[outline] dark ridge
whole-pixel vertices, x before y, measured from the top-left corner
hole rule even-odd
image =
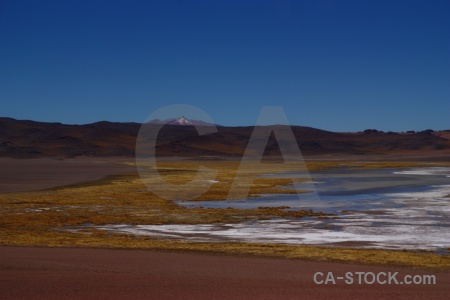
[[[133,157],[135,153],[136,138],[142,124],[129,122],[123,123],[103,121],[81,125],[70,125],[58,123],[47,123],[28,120],[18,120],[2,117],[0,121],[0,157],[28,158],[37,157],[111,156],[124,156]],[[431,151],[450,151],[450,130],[434,131],[430,129],[418,132],[409,132],[403,133],[379,131],[375,129],[370,129],[356,133],[337,133],[304,126],[291,126],[292,130],[303,155],[336,155],[353,154],[351,155],[402,153],[417,153],[424,150]],[[164,125],[159,133],[157,141],[157,156],[178,156],[189,157],[212,156],[225,156],[238,157],[243,155],[253,131],[254,126],[236,127],[217,126],[217,133],[199,136],[194,126]],[[264,151],[264,155],[271,156],[277,156],[281,153],[278,145],[278,141],[272,134]],[[144,126],[161,126],[148,123]]]

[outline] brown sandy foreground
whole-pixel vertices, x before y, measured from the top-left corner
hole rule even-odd
[[[336,263],[267,258],[225,256],[208,254],[162,252],[143,250],[93,249],[77,248],[0,247],[0,299],[7,299],[448,299],[450,292],[450,272],[374,266],[367,266]],[[436,284],[430,285],[398,284],[358,283],[358,276],[356,272],[391,273],[398,272],[397,279],[400,283],[406,275],[436,275]],[[333,272],[334,276],[345,276],[345,272],[353,272],[354,284],[347,284],[342,280],[336,279],[336,284],[314,284],[314,276],[316,272],[328,273]],[[325,280],[320,275],[317,279]]]

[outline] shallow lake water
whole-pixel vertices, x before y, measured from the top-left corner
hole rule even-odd
[[[297,185],[296,189],[313,192],[294,195],[264,195],[257,198],[223,201],[180,201],[179,204],[188,207],[199,207],[224,208],[228,207],[243,208],[256,208],[260,206],[274,207],[279,206],[288,206],[292,209],[309,209],[318,210],[329,213],[339,213],[343,210],[361,210],[403,206],[402,202],[392,201],[398,196],[399,198],[410,197],[414,198],[424,196],[426,192],[428,196],[437,195],[449,191],[450,181],[450,168],[428,168],[424,169],[400,169],[362,170],[331,170],[311,173],[312,180]],[[265,175],[269,177],[296,177],[303,178],[306,174],[298,173],[289,173],[276,175]]]
[[[296,188],[303,190],[311,190],[316,192],[294,195],[266,195],[257,198],[229,201],[179,202],[185,206],[253,208],[260,206],[288,206],[292,209],[310,209],[336,214],[335,218],[306,217],[299,219],[277,219],[246,222],[237,224],[169,225],[115,225],[95,226],[96,228],[115,232],[154,236],[168,238],[178,238],[202,241],[223,241],[268,242],[294,244],[304,244],[369,248],[422,250],[429,250],[447,254],[450,247],[450,168],[436,168],[361,170],[333,170],[311,173],[313,181],[300,184]],[[305,177],[300,172],[291,174],[265,175],[275,177]]]

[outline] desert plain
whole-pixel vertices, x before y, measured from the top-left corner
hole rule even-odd
[[[336,298],[378,298],[419,299],[425,297],[444,300],[450,290],[450,255],[428,251],[409,251],[361,248],[351,243],[329,246],[303,245],[280,243],[242,242],[231,239],[207,241],[125,233],[101,229],[105,225],[157,225],[236,224],[261,220],[314,218],[318,219],[339,218],[339,215],[316,210],[291,209],[282,206],[260,207],[250,209],[190,207],[160,197],[151,192],[136,170],[136,162],[125,157],[45,158],[23,159],[1,158],[2,172],[0,201],[1,205],[0,229],[2,298],[101,298],[204,299],[208,298],[261,299],[275,299],[320,298],[332,295]],[[217,170],[216,184],[193,201],[226,200],[241,161],[229,158],[196,160],[191,158],[164,159],[158,162],[158,172],[170,184],[183,184],[192,180],[200,165]],[[436,161],[435,156],[418,156],[356,158],[352,156],[305,159],[309,172],[340,168],[353,169],[414,168],[449,167],[447,160]],[[375,272],[398,272],[402,274],[436,274],[436,285],[349,285],[341,283],[326,285],[314,284],[313,277],[315,272]],[[251,177],[248,195],[251,199],[265,194],[278,195],[296,194],[291,185],[294,180],[302,182],[301,178],[267,178],[259,175],[293,172],[296,167],[274,158],[260,163],[248,164],[240,175]]]
[[[2,299],[31,299],[89,298],[120,299],[287,299],[332,297],[339,299],[380,298],[413,299],[446,299],[450,290],[450,262],[448,238],[448,171],[450,167],[450,143],[448,131],[432,131],[397,133],[372,130],[356,133],[335,133],[307,127],[293,126],[292,132],[305,158],[292,163],[281,157],[277,138],[269,136],[261,161],[241,160],[254,127],[221,127],[212,135],[199,136],[193,126],[165,126],[156,140],[156,160],[149,165],[135,157],[136,139],[141,124],[101,122],[84,125],[67,125],[0,118],[3,139],[0,146],[0,293]],[[344,283],[316,284],[313,279],[316,272],[333,272],[338,276],[347,272],[399,272],[399,278],[404,275],[434,275],[437,283],[430,285]],[[300,199],[315,200],[303,203]]]

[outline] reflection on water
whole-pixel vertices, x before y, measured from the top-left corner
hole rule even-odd
[[[296,188],[309,189],[313,183],[319,197],[311,201],[311,194],[289,195],[265,195],[260,198],[226,201],[180,202],[183,206],[254,208],[260,206],[288,206],[292,209],[310,209],[338,214],[336,218],[320,218],[280,219],[246,222],[238,224],[166,225],[114,225],[96,226],[96,228],[115,232],[204,241],[220,241],[225,239],[234,241],[351,246],[371,248],[398,249],[420,249],[446,253],[450,245],[450,174],[450,168],[422,168],[418,169],[348,170],[335,170],[312,173],[313,182],[305,183]],[[276,176],[303,176],[299,173]]]
[[[422,198],[445,197],[450,185],[450,168],[425,168],[419,170],[415,169],[405,170],[392,169],[372,170],[334,170],[311,173],[314,182],[304,182],[295,187],[301,190],[315,190],[319,196],[312,199],[311,194],[307,193],[295,195],[266,195],[256,198],[226,201],[183,201],[178,204],[189,207],[199,207],[224,208],[228,207],[243,208],[256,208],[260,206],[288,206],[292,209],[308,209],[319,210],[329,213],[340,213],[344,210],[359,210],[393,208],[398,208],[406,205],[397,198]],[[303,177],[302,173],[288,173],[290,174],[270,175],[270,177]]]
[[[240,231],[240,240],[281,241],[285,243],[318,244],[340,243],[375,248],[406,249],[424,249],[445,252],[450,246],[450,232],[448,228],[450,224],[450,168],[423,168],[419,169],[351,170],[335,170],[312,173],[315,182],[302,184],[301,189],[308,189],[308,185],[314,184],[320,201],[308,201],[308,194],[301,194],[298,198],[291,195],[268,195],[255,199],[248,199],[234,203],[230,202],[194,203],[208,207],[220,207],[233,206],[243,208],[251,208],[261,206],[289,206],[293,209],[311,209],[338,214],[338,219],[313,219],[262,221],[244,225]],[[301,174],[288,174],[292,175],[301,177]]]

